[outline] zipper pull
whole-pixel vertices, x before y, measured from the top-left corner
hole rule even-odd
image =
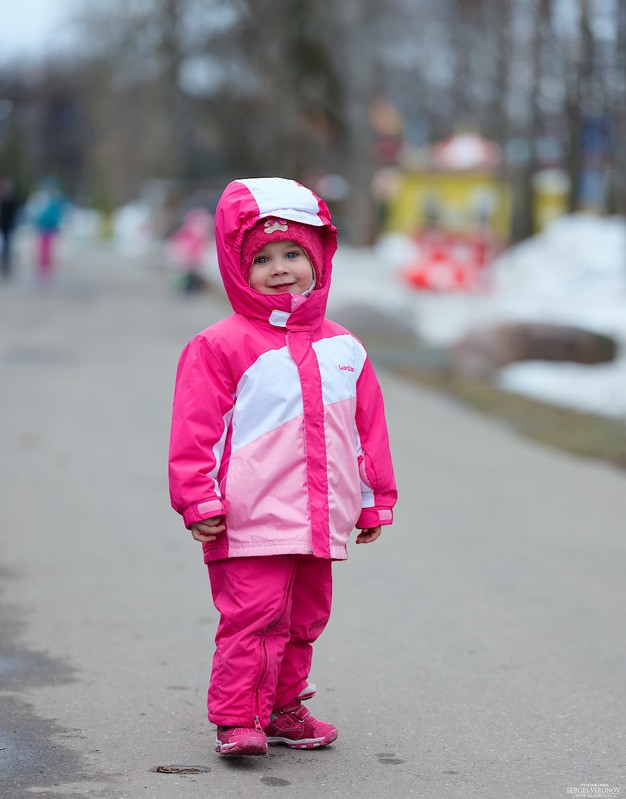
[[[254,727],[256,731],[260,732],[264,731],[263,730],[260,724],[259,716],[255,716],[254,721]]]

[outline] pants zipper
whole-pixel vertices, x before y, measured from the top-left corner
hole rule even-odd
[[[285,615],[288,598],[290,597],[293,584],[295,578],[296,564],[295,556],[292,556],[290,571],[287,588],[281,611],[277,617],[264,629],[261,635],[261,657],[262,667],[259,672],[259,676],[254,690],[255,694],[255,704],[256,714],[254,718],[254,725],[256,730],[261,730],[260,719],[260,711],[259,692],[260,686],[267,672],[268,661],[266,637],[269,632],[282,621]]]

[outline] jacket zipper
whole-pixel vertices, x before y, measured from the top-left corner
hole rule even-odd
[[[261,660],[262,666],[259,672],[259,676],[255,686],[255,705],[256,713],[254,719],[254,726],[257,731],[263,730],[260,723],[260,713],[259,692],[260,686],[267,672],[268,661],[267,650],[266,637],[269,632],[282,621],[285,615],[288,598],[289,598],[295,577],[296,567],[295,555],[292,557],[287,589],[281,610],[278,616],[265,628],[261,634]]]

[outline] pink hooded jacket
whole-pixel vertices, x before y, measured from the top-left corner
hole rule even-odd
[[[214,542],[203,544],[205,562],[231,557],[308,553],[323,558],[346,559],[348,537],[355,526],[363,528],[392,524],[396,492],[381,391],[363,345],[344,328],[324,318],[336,244],[336,231],[325,203],[310,190],[293,181],[280,178],[235,180],[227,186],[216,209],[215,230],[219,267],[234,314],[202,331],[183,349],[177,373],[171,434],[169,469],[172,505],[187,525],[225,513],[226,529]],[[321,227],[325,238],[323,266],[310,297],[292,294],[263,295],[250,288],[242,274],[240,259],[245,232],[267,215]]]

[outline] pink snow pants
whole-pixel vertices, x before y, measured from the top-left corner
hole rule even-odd
[[[214,604],[221,614],[215,640],[216,645],[208,694],[208,719],[217,725],[253,727],[257,716],[262,727],[268,726],[271,712],[289,704],[305,688],[311,665],[313,643],[325,628],[330,615],[332,592],[332,561],[304,555],[276,555],[270,556],[231,558],[209,563],[208,568]]]
[[[39,235],[39,250],[38,267],[40,276],[44,277],[50,275],[53,263],[53,246],[55,235],[55,231],[41,231]]]

